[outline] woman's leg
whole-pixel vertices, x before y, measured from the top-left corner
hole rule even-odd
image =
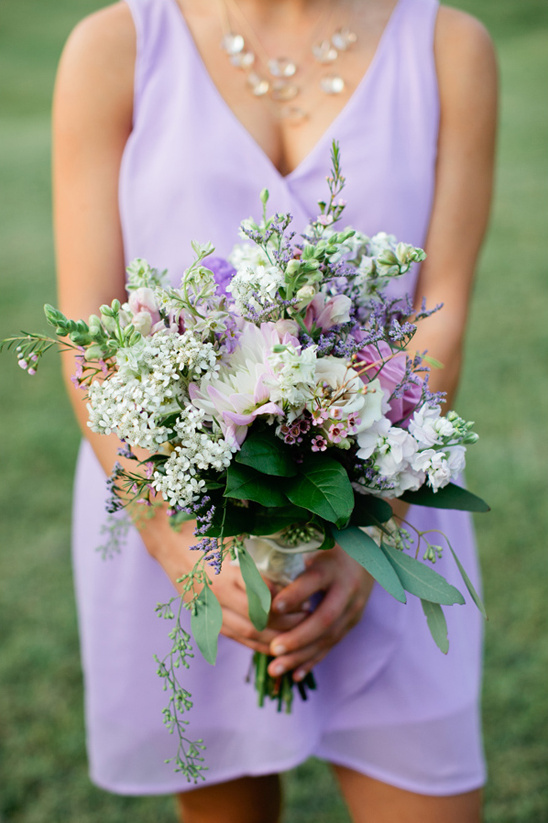
[[[481,809],[482,805],[481,790],[455,795],[442,797],[418,794],[403,790],[366,776],[346,767],[332,765],[335,774],[354,823],[480,823],[482,818]]]
[[[204,786],[191,791],[179,794],[176,799],[181,823],[279,823],[281,806],[281,793],[279,775],[266,775],[257,777],[246,777],[211,786]]]

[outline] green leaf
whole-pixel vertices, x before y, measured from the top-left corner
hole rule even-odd
[[[248,602],[248,609],[250,620],[258,631],[262,631],[267,625],[271,602],[271,594],[267,585],[261,576],[252,558],[245,549],[238,549],[238,558],[241,572],[245,583]]]
[[[286,506],[279,508],[257,509],[255,514],[252,533],[259,536],[264,535],[271,535],[290,525],[302,522],[306,522],[310,520],[310,513],[305,509],[299,508],[288,503]]]
[[[287,496],[291,502],[316,514],[328,521],[334,523],[340,528],[347,524],[354,505],[354,494],[346,470],[336,461],[330,458],[324,459],[308,459],[303,465],[301,474],[288,482],[285,490]]]
[[[387,521],[392,517],[393,513],[391,506],[387,501],[372,495],[364,494],[358,492],[354,494],[354,508],[350,520],[350,524],[354,526],[376,526]]]
[[[413,492],[407,492],[402,495],[401,499],[406,502],[416,505],[444,509],[451,509],[475,512],[486,512],[490,511],[490,507],[483,500],[467,490],[453,483],[449,484],[435,492],[429,486],[425,485],[418,490]]]
[[[362,565],[381,586],[398,601],[404,603],[406,602],[406,595],[400,579],[393,566],[375,541],[367,534],[360,529],[352,526],[341,531],[333,529],[333,535],[337,543],[355,560]]]
[[[236,462],[249,466],[262,473],[277,476],[291,477],[297,475],[297,469],[288,447],[278,438],[267,431],[258,431],[248,435],[241,448],[235,457]]]
[[[487,620],[488,618],[485,607],[482,601],[455,552],[450,544],[448,543],[451,552],[454,558],[467,589],[477,607],[485,619]]]
[[[246,533],[254,533],[254,519],[253,510],[247,507],[234,505],[229,499],[224,499],[216,506],[210,527],[203,534],[210,537],[218,537],[222,536],[226,537],[235,536]]]
[[[287,499],[274,480],[246,466],[237,465],[233,462],[227,470],[227,482],[225,492],[226,497],[253,501],[267,507],[280,507],[287,503]]]
[[[323,550],[328,550],[334,547],[336,542],[331,530],[325,523],[321,528],[323,529],[324,537],[323,541],[319,547],[318,546],[318,551]]]
[[[191,630],[197,645],[206,661],[214,665],[217,656],[218,638],[221,629],[223,616],[219,601],[209,586],[205,584],[194,604],[195,608],[191,617]]]
[[[380,547],[392,564],[405,590],[419,598],[446,605],[463,604],[465,600],[460,591],[450,584],[439,574],[421,562],[403,552],[383,543]]]
[[[421,599],[422,608],[427,620],[427,625],[436,644],[443,653],[447,654],[449,647],[446,618],[440,605],[436,603],[427,600]]]

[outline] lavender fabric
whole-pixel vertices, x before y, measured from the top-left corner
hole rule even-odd
[[[349,102],[313,150],[290,175],[282,177],[222,99],[206,71],[175,0],[128,0],[138,34],[134,126],[123,156],[119,194],[126,258],[144,257],[158,269],[168,268],[175,284],[192,258],[190,240],[213,241],[218,256],[226,257],[237,236],[239,220],[250,215],[260,218],[259,191],[268,186],[272,210],[292,212],[297,230],[316,214],[315,203],[324,193],[332,138],[340,141],[348,207],[344,220],[369,234],[382,230],[414,244],[423,245],[431,211],[438,126],[438,97],[433,52],[437,0],[399,0],[381,40],[374,61]],[[478,708],[481,661],[481,620],[473,604],[446,608],[451,644],[448,656],[441,655],[430,637],[419,602],[398,603],[376,586],[363,618],[316,669],[318,690],[306,704],[296,699],[291,717],[277,714],[273,706],[257,709],[253,687],[246,683],[251,651],[222,637],[215,668],[196,656],[184,679],[194,698],[188,735],[205,739],[208,783],[289,769],[313,754],[408,790],[435,795],[465,792],[483,784],[484,775]],[[154,614],[156,603],[167,601],[174,591],[160,567],[150,558],[136,532],[131,532],[120,554],[106,562],[95,549],[103,542],[105,476],[86,442],[79,457],[74,506],[74,564],[86,693],[86,719],[91,777],[100,786],[121,794],[171,793],[192,788],[163,761],[174,752],[175,741],[161,723],[165,697],[153,657],[167,652],[169,625]],[[473,580],[478,574],[471,526],[466,514],[415,509],[410,516],[418,530],[440,529],[448,536]],[[447,552],[436,568],[459,586],[461,581]],[[413,292],[417,269],[397,288]]]

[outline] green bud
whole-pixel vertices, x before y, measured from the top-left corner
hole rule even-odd
[[[56,335],[65,336],[68,332],[68,320],[61,312],[49,304],[45,304],[44,309],[45,315],[47,320],[51,325],[56,327]]]
[[[267,203],[269,198],[269,192],[267,188],[263,188],[261,192],[260,193],[260,200],[263,206],[266,206]]]
[[[103,347],[98,344],[93,344],[87,349],[84,356],[86,361],[97,360],[103,359],[104,353]]]
[[[287,265],[286,270],[286,274],[293,276],[299,272],[302,266],[301,261],[296,259],[291,259]]]
[[[77,331],[72,331],[69,335],[70,340],[76,345],[81,346],[87,346],[92,340],[92,338],[88,331],[84,332],[76,330]]]
[[[389,249],[387,249],[378,256],[378,262],[383,265],[392,266],[398,265],[398,261],[393,251]]]
[[[114,313],[111,307],[107,304],[104,304],[100,306],[100,312],[101,314],[103,319],[106,317],[113,317]]]

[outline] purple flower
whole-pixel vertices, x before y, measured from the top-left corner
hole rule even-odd
[[[207,267],[213,272],[214,278],[221,292],[225,295],[227,294],[227,287],[237,270],[224,258],[216,257],[212,257],[207,260]]]

